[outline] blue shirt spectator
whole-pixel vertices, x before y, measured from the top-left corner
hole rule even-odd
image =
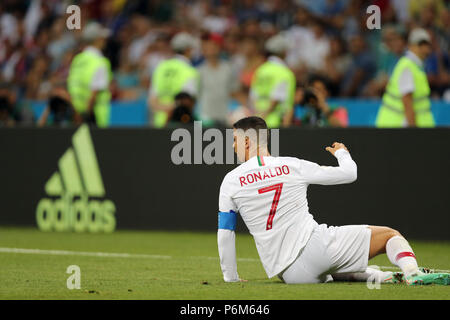
[[[375,76],[377,69],[376,61],[373,55],[367,48],[364,38],[360,35],[356,35],[350,38],[350,50],[352,57],[352,63],[347,73],[345,74],[341,91],[343,96],[352,96],[361,95],[369,81]]]
[[[349,2],[348,0],[332,0],[334,1],[326,0],[316,0],[312,1],[308,0],[297,0],[296,2],[307,9],[312,13],[321,16],[331,16],[339,14],[348,6]]]

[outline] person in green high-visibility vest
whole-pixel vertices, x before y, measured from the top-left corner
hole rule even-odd
[[[84,50],[75,56],[71,64],[67,81],[67,85],[68,89],[74,109],[83,119],[86,122],[99,127],[108,127],[110,119],[110,107],[111,93],[109,87],[112,77],[111,65],[108,59],[103,55],[102,50],[105,47],[107,38],[111,35],[110,30],[93,21],[85,26],[82,35],[82,39],[85,44]]]
[[[434,127],[435,123],[431,109],[430,94],[430,89],[427,77],[423,67],[424,61],[432,52],[430,36],[426,30],[417,28],[411,31],[408,41],[409,45],[409,49],[406,53],[397,63],[389,79],[376,120],[376,126],[380,128],[419,127]]]
[[[186,32],[180,32],[173,37],[171,41],[171,46],[174,52],[174,56],[158,64],[152,76],[151,86],[149,95],[148,104],[151,109],[153,114],[152,125],[156,128],[162,128],[166,126],[172,115],[175,105],[175,96],[181,92],[189,94],[192,98],[196,99],[199,87],[199,76],[198,72],[191,64],[190,60],[193,48],[195,44],[195,38]]]
[[[286,39],[283,35],[279,34],[268,39],[265,45],[266,54],[268,55],[268,60],[255,71],[251,84],[250,91],[250,103],[256,114],[265,120],[269,128],[287,127],[291,125],[293,117],[296,81],[294,73],[289,69],[284,60],[288,47],[288,43]]]

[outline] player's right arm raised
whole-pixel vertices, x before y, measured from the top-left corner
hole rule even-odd
[[[330,147],[326,147],[327,150],[337,158],[339,166],[334,167],[330,166],[321,166],[312,162],[304,160],[300,160],[300,169],[303,177],[307,183],[312,184],[330,185],[350,183],[355,181],[357,178],[357,166],[345,145],[341,143],[336,142]]]

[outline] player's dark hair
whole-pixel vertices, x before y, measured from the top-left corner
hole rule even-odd
[[[243,118],[233,124],[233,129],[240,129],[246,132],[250,129],[252,129],[255,131],[257,140],[259,144],[267,145],[269,140],[270,132],[264,119],[256,116],[249,117]]]
[[[264,119],[261,118],[256,116],[251,116],[249,117],[243,118],[239,120],[233,124],[233,128],[237,129],[241,129],[245,131],[249,129],[254,129],[257,131],[260,129],[267,129],[267,125]]]

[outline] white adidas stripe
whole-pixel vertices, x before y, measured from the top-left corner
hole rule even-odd
[[[172,256],[164,255],[138,254],[126,253],[91,252],[59,250],[26,249],[22,248],[14,248],[0,247],[0,253],[9,253],[30,254],[53,255],[65,255],[88,256],[98,257],[117,258],[138,258],[161,259],[169,259],[173,258]],[[189,256],[189,258],[215,260],[219,260],[219,257],[195,256]],[[237,261],[248,262],[259,262],[259,259],[251,258],[237,258]],[[399,268],[391,266],[380,266],[381,269],[392,270],[399,270]],[[450,270],[438,269],[431,269],[436,272],[450,273]]]

